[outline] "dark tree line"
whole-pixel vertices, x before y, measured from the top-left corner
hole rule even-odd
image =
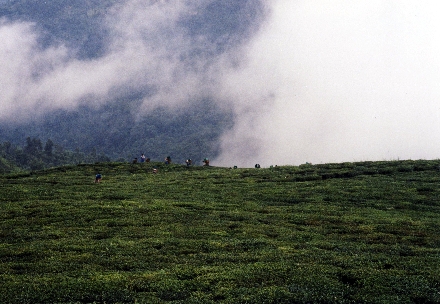
[[[7,172],[16,169],[33,170],[37,170],[69,164],[90,163],[107,161],[111,160],[103,154],[98,154],[95,148],[91,153],[87,153],[80,152],[78,148],[74,151],[66,150],[62,146],[55,144],[50,138],[43,144],[39,138],[35,138],[27,137],[25,145],[22,147],[15,145],[8,141],[0,144],[0,152],[1,162],[0,171]]]

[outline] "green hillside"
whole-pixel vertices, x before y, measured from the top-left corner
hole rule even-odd
[[[186,167],[181,165],[108,163],[62,167],[29,173],[0,175],[0,303],[436,303],[440,303],[440,161],[404,161],[351,163],[291,166],[255,169],[238,169],[207,167]],[[102,183],[94,184],[94,177],[99,171],[103,176]],[[159,171],[153,175],[153,166]]]
[[[109,95],[99,108],[92,100],[82,101],[79,107],[71,107],[67,110],[48,111],[44,114],[19,122],[12,118],[0,122],[0,142],[8,141],[16,145],[23,145],[27,137],[39,138],[44,142],[50,139],[69,150],[89,154],[96,150],[98,154],[102,153],[116,161],[121,159],[130,160],[144,153],[153,160],[161,160],[168,155],[182,162],[189,157],[200,162],[204,157],[215,158],[220,152],[220,137],[234,125],[234,112],[216,101],[214,96],[207,96],[183,102],[190,105],[177,108],[160,108],[142,115],[141,104],[158,90],[150,85],[140,86],[132,84],[128,87],[114,88],[118,93]],[[0,4],[0,22],[9,23],[26,21],[35,25],[35,31],[39,35],[38,48],[44,49],[48,47],[64,45],[69,51],[72,60],[78,60],[84,63],[105,56],[116,33],[112,32],[108,21],[117,22],[112,6],[123,1],[109,0],[65,0],[49,1],[27,0],[2,0]],[[198,8],[196,12],[182,17],[175,25],[187,35],[184,39],[188,41],[205,41],[201,44],[193,44],[193,49],[180,55],[173,53],[169,56],[186,57],[191,54],[190,62],[202,61],[196,65],[209,66],[227,50],[247,41],[252,33],[257,29],[263,13],[263,1],[247,0],[215,0],[206,5],[190,5]],[[145,71],[145,77],[157,77],[150,71]],[[146,1],[145,6],[147,7],[158,1]],[[53,69],[49,67],[34,72],[41,76],[42,70]],[[167,42],[164,47],[169,47]]]
[[[128,161],[144,153],[153,160],[160,161],[169,155],[176,161],[183,163],[187,158],[191,158],[200,164],[205,157],[214,158],[219,154],[220,136],[233,125],[231,114],[220,111],[212,102],[206,101],[176,114],[169,113],[162,109],[158,109],[138,120],[130,113],[137,101],[128,101],[124,103],[107,105],[99,109],[82,108],[75,112],[68,113],[62,111],[51,114],[41,121],[33,121],[21,126],[9,125],[0,123],[0,142],[7,141],[20,146],[25,145],[27,137],[38,138],[44,143],[49,139],[68,150],[74,151],[78,150],[82,153],[89,154],[93,152],[100,154],[104,154],[114,160],[124,159]]]
[[[4,158],[0,156],[0,174],[2,173],[16,171],[18,168],[14,165],[9,162],[9,161]]]

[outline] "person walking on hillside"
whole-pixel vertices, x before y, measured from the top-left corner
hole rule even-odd
[[[141,163],[144,163],[146,159],[145,155],[143,154],[145,153],[142,153],[141,158]]]
[[[169,156],[168,155],[165,159],[165,164],[171,164],[171,157]]]

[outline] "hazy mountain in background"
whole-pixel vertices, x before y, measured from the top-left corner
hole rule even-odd
[[[28,136],[38,136],[43,144],[50,136],[55,143],[87,153],[94,148],[98,154],[105,152],[115,158],[133,158],[143,152],[161,159],[170,154],[175,160],[210,157],[213,165],[246,167],[290,164],[397,159],[430,159],[438,157],[440,133],[434,132],[440,125],[438,100],[440,95],[438,88],[440,51],[436,30],[438,4],[429,2],[422,5],[413,0],[408,0],[396,6],[394,1],[365,2],[361,4],[349,2],[240,0],[130,0],[113,1],[79,0],[73,1],[1,0],[0,8],[0,140],[12,140],[22,146]]]
[[[148,158],[161,160],[168,155],[181,163],[187,158],[191,158],[197,162],[205,157],[214,158],[219,152],[219,137],[234,125],[234,113],[226,106],[221,108],[218,102],[214,102],[205,94],[187,97],[192,101],[187,105],[175,108],[156,106],[150,111],[140,111],[147,97],[155,93],[155,88],[147,85],[139,87],[135,84],[118,89],[117,94],[98,104],[88,103],[88,99],[71,109],[56,109],[37,114],[27,113],[27,118],[15,121],[10,119],[0,121],[0,140],[22,145],[27,137],[37,137],[44,141],[50,139],[68,149],[88,152],[95,149],[99,153],[104,153],[113,159],[129,159],[145,153]],[[51,1],[29,0],[2,0],[0,4],[0,19],[3,24],[10,24],[16,22],[31,22],[39,34],[38,39],[39,48],[43,49],[51,47],[64,46],[68,51],[70,58],[83,62],[91,62],[106,55],[110,42],[114,40],[108,26],[112,21],[108,16],[124,6],[119,1],[107,0],[65,0]],[[179,29],[179,33],[187,40],[202,41],[188,51],[179,55],[186,62],[202,62],[205,66],[210,64],[211,58],[219,58],[227,51],[243,43],[257,28],[255,15],[261,14],[263,6],[257,1],[216,0],[193,5],[195,11],[179,17],[173,26]],[[158,1],[146,1],[146,7]],[[174,34],[168,32],[169,38]],[[33,111],[26,108],[22,111]]]

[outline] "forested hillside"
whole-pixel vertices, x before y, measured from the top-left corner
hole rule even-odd
[[[217,109],[208,103],[201,103],[196,107],[190,108],[178,114],[173,114],[161,109],[157,110],[141,119],[136,119],[132,113],[137,101],[132,100],[125,103],[114,103],[98,109],[84,107],[74,112],[59,111],[46,116],[42,120],[32,121],[22,125],[2,125],[0,129],[0,139],[19,145],[24,145],[26,138],[31,137],[40,138],[43,142],[50,139],[69,150],[77,150],[89,154],[95,151],[99,154],[104,154],[115,160],[121,159],[128,160],[138,156],[142,153],[154,160],[160,160],[169,155],[178,162],[183,163],[185,159],[191,158],[198,162],[207,157],[212,158],[216,155],[218,147],[218,139],[221,133],[232,124],[232,116]]]
[[[17,20],[34,22],[46,34],[44,38],[43,44],[48,45],[54,43],[66,43],[67,45],[76,49],[80,57],[87,58],[96,57],[102,54],[103,48],[103,40],[106,36],[106,32],[102,26],[102,18],[107,8],[116,2],[112,0],[74,0],[68,1],[64,0],[54,1],[22,0],[12,0],[0,2],[0,17],[5,17],[13,21]]]
[[[21,170],[37,170],[69,164],[91,163],[98,162],[111,161],[108,157],[103,154],[97,154],[96,150],[92,150],[92,152],[88,154],[83,153],[78,150],[72,151],[68,150],[49,139],[44,143],[38,138],[33,138],[27,137],[25,146],[18,146],[8,141],[0,144],[0,174],[4,173],[8,173]]]
[[[213,158],[219,153],[219,136],[233,126],[233,113],[226,109],[221,108],[207,96],[188,102],[189,106],[180,107],[179,109],[157,108],[140,116],[137,109],[145,96],[152,95],[149,87],[140,88],[132,87],[123,92],[119,92],[117,98],[101,101],[99,106],[83,101],[80,106],[64,110],[47,111],[45,115],[30,115],[25,121],[0,121],[0,143],[7,142],[20,146],[25,145],[26,137],[37,138],[44,142],[50,139],[66,149],[89,154],[94,151],[107,155],[113,160],[123,159],[128,160],[144,153],[153,160],[161,160],[169,154],[178,162],[182,162],[187,158],[192,158],[197,162],[206,157]],[[76,60],[88,61],[104,56],[109,36],[106,26],[109,21],[106,17],[117,0],[81,0],[63,1],[10,0],[12,1],[0,1],[0,17],[3,22],[32,22],[40,35],[39,40],[41,48],[64,45]],[[238,43],[251,30],[252,12],[246,14],[248,20],[243,20],[243,11],[249,10],[248,1],[237,1],[212,1],[196,14],[181,19],[179,23],[189,38],[205,36],[210,45],[205,49],[195,49],[194,53],[207,57],[212,53],[221,54],[226,48]]]

